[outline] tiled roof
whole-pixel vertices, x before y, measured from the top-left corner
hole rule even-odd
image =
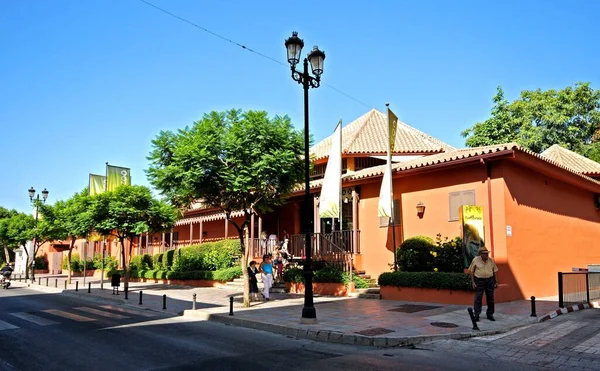
[[[531,151],[515,143],[502,144],[471,148],[460,149],[449,152],[441,153],[422,157],[409,161],[392,164],[392,172],[398,172],[446,163],[496,153],[517,150],[552,164],[594,183],[600,186],[600,181],[595,180],[569,167],[559,163],[549,158]],[[367,178],[382,176],[386,165],[381,165],[342,175],[342,182],[347,182]],[[310,188],[317,188],[322,186],[323,178],[310,182]],[[297,192],[304,189],[304,185],[300,184],[295,190]]]
[[[387,153],[387,115],[375,109],[373,109],[354,121],[342,128],[342,152],[349,154],[362,154]],[[425,153],[433,153],[446,152],[455,150],[457,149],[404,123],[398,120],[395,142],[395,149],[394,154]],[[316,160],[328,157],[332,141],[333,134],[311,148],[311,155],[314,155]]]
[[[556,144],[541,152],[541,155],[557,163],[572,169],[577,172],[588,175],[596,175],[600,174],[600,163],[596,162]]]

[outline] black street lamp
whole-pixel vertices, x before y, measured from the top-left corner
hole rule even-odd
[[[35,221],[34,232],[32,262],[31,261],[32,278],[32,282],[36,281],[35,280],[35,251],[36,253],[35,245],[37,242],[37,237],[38,215],[38,206],[40,202],[40,196],[39,192],[36,197],[36,191],[32,186],[28,191],[29,197],[35,208]],[[45,187],[41,193],[42,195],[42,200],[41,202],[45,203],[48,197],[49,193]]]
[[[304,41],[298,37],[297,32],[293,32],[292,36],[285,41],[285,46],[287,50],[287,59],[291,66],[292,78],[304,87],[304,128],[305,150],[304,161],[305,159],[305,191],[304,204],[305,242],[305,250],[306,256],[303,273],[305,277],[305,291],[304,306],[302,310],[301,322],[306,323],[316,323],[316,310],[314,306],[313,298],[312,279],[313,275],[312,268],[312,255],[310,229],[310,213],[309,209],[310,199],[310,183],[309,125],[308,92],[309,88],[318,88],[320,85],[320,78],[323,71],[323,65],[325,57],[325,53],[320,50],[316,45],[313,49],[303,61],[303,70],[300,72],[296,70],[296,66],[300,61],[302,48],[304,47]],[[308,68],[309,61],[314,77],[309,75]]]

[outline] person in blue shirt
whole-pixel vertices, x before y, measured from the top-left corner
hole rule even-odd
[[[264,286],[262,296],[268,301],[270,300],[269,291],[273,283],[273,266],[270,255],[266,254],[263,256],[263,260],[260,265],[260,269],[262,280]]]

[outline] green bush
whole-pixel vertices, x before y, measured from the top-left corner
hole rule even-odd
[[[71,256],[71,271],[74,272],[82,272],[83,270],[83,265],[78,253],[73,253]],[[63,257],[62,264],[62,268],[64,271],[68,271],[68,255],[65,254]]]
[[[109,278],[113,275],[111,274],[118,274],[122,277],[124,276],[124,272],[123,270],[119,270],[115,268],[111,268],[113,269],[107,270],[105,272],[105,276]]]
[[[150,269],[144,269],[142,270],[132,270],[130,276],[133,278],[159,279],[166,279],[168,271],[163,270],[159,269],[154,270]]]
[[[157,268],[162,267],[162,264],[164,253],[157,253],[152,256],[153,265],[152,266]]]
[[[428,272],[433,271],[434,267],[435,259],[431,253],[436,246],[431,238],[424,236],[416,236],[405,240],[397,251],[397,260],[401,271],[408,272]]]
[[[118,267],[118,262],[117,258],[114,257],[109,255],[110,256],[105,256],[104,261],[104,267],[105,271],[109,271]],[[102,269],[102,254],[95,254],[93,258],[93,265],[94,269],[98,269],[98,270]]]
[[[363,278],[356,275],[352,275],[352,281],[354,284],[356,289],[360,289],[369,288],[368,281]],[[345,273],[345,283],[347,286],[350,280],[349,274]]]
[[[471,279],[469,275],[464,273],[438,272],[387,272],[380,275],[378,282],[380,286],[389,286],[412,287],[427,288],[472,291]]]
[[[204,243],[200,245],[191,246],[178,249],[173,254],[171,270],[180,272],[191,271],[197,271],[220,270],[236,266],[236,260],[240,255],[240,248],[239,241],[235,240],[222,240],[220,241]]]
[[[141,255],[136,255],[131,258],[130,267],[131,270],[135,270],[139,271],[144,270],[148,270],[153,269],[153,264],[152,257],[148,254],[143,254]]]
[[[240,266],[236,266],[234,267],[226,268],[214,271],[213,274],[213,280],[225,282],[226,281],[230,281],[236,278],[238,278],[242,276],[242,270]]]
[[[206,280],[223,281],[221,282],[229,281],[242,276],[242,272],[241,267],[237,266],[238,267],[233,267],[219,270],[215,271],[204,271],[200,270],[190,271],[171,271],[167,272],[167,279],[188,280]]]
[[[441,234],[438,234],[436,238],[436,243],[437,247],[434,250],[435,263],[434,264],[438,272],[464,272],[463,260],[462,241],[460,237],[449,240],[446,236],[443,240]]]
[[[330,267],[325,267],[321,269],[314,272],[313,282],[318,283],[344,283],[345,280],[344,273],[342,270],[336,267],[332,267],[328,266]]]
[[[299,268],[289,268],[284,271],[283,277],[285,282],[296,283],[303,283],[304,281],[303,270]]]
[[[313,282],[328,283],[342,283],[348,286],[350,279],[350,275],[347,273],[336,267],[328,266],[314,272]],[[284,271],[284,281],[292,283],[304,283],[304,279],[303,270],[299,268],[291,268]],[[356,288],[368,288],[368,282],[359,276],[353,275],[352,280],[354,283]]]
[[[43,255],[43,256],[36,257],[34,261],[35,261],[35,269],[43,270],[47,270],[48,268],[48,260],[47,255]]]
[[[174,250],[169,250],[163,253],[162,264],[160,268],[166,271],[170,270],[172,268],[174,255],[177,250],[173,249]]]

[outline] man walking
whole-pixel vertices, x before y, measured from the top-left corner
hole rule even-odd
[[[496,278],[496,273],[498,269],[493,259],[489,258],[489,252],[486,247],[482,247],[478,251],[479,255],[473,259],[468,269],[471,276],[472,285],[475,290],[475,295],[474,310],[475,320],[478,321],[482,310],[482,299],[484,291],[486,295],[487,307],[486,315],[488,320],[495,321],[494,315],[494,290],[498,285]]]

